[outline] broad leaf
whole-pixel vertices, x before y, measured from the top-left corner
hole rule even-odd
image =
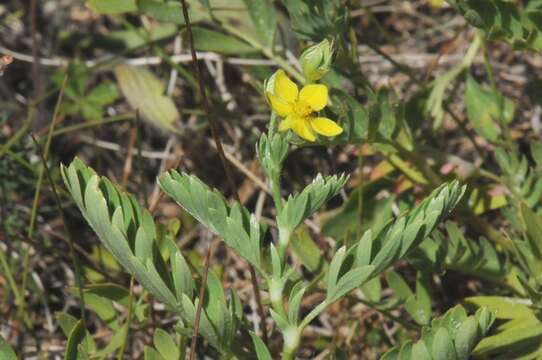
[[[128,65],[118,65],[114,70],[115,76],[123,94],[132,108],[139,111],[144,119],[148,121],[152,124],[166,130],[177,131],[173,125],[180,117],[179,113],[172,99],[164,95],[164,88],[161,82],[148,69],[137,67],[132,67]]]

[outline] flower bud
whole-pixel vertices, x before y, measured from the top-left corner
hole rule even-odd
[[[300,58],[300,62],[307,81],[312,82],[320,79],[327,74],[330,69],[333,52],[333,43],[326,39],[321,42],[306,49],[302,54]]]

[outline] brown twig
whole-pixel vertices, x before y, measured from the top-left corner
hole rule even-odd
[[[136,126],[130,129],[130,135],[127,147],[127,154],[123,169],[122,182],[121,182],[124,189],[126,190],[127,186],[128,180],[132,174],[133,166],[133,151],[136,140],[137,130]]]
[[[210,109],[197,56],[195,49],[193,35],[187,7],[186,0],[181,0],[183,10],[183,14],[190,42],[190,48],[194,66],[196,70],[196,76],[198,80],[199,88],[203,109],[209,122],[212,136],[214,141],[223,167],[226,175],[227,181],[236,200],[240,203],[239,195],[228,163],[224,151],[222,144],[218,135],[218,126],[214,118],[211,116]],[[194,359],[195,347],[197,340],[197,336],[199,329],[199,322],[202,308],[205,285],[205,276],[210,263],[206,261],[204,272],[204,281],[201,286],[200,291],[200,297],[196,311],[196,315],[189,359]],[[265,315],[259,292],[259,287],[257,282],[256,273],[253,267],[249,264],[251,279],[258,308],[259,315],[261,319],[261,325],[263,341],[267,343],[268,338],[265,323]],[[210,257],[210,248],[207,254]]]

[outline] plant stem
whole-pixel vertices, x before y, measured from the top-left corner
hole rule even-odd
[[[197,305],[196,310],[193,335],[191,343],[189,356],[189,360],[193,360],[195,355],[195,351],[200,322],[202,309],[204,300],[205,291],[207,280],[210,264],[211,249],[212,243],[208,248],[204,261],[204,265],[202,278],[202,282],[200,286]]]
[[[7,281],[14,294],[15,298],[16,304],[19,308],[24,307],[24,300],[17,286],[5,254],[4,250],[0,246],[0,264],[3,269],[3,271],[6,275]],[[31,325],[31,323],[27,316],[26,312],[18,310],[19,314],[23,317],[24,322],[29,328]]]

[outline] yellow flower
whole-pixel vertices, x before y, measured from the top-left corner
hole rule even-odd
[[[283,70],[279,70],[275,76],[274,85],[274,93],[268,92],[267,95],[272,108],[283,119],[279,124],[279,131],[286,131],[291,128],[297,135],[306,140],[312,142],[316,140],[315,133],[325,136],[335,136],[342,133],[343,129],[335,122],[329,118],[316,116],[315,112],[321,111],[328,104],[328,90],[326,86],[321,84],[310,84],[305,86],[299,91],[298,86],[291,80],[287,76]]]

